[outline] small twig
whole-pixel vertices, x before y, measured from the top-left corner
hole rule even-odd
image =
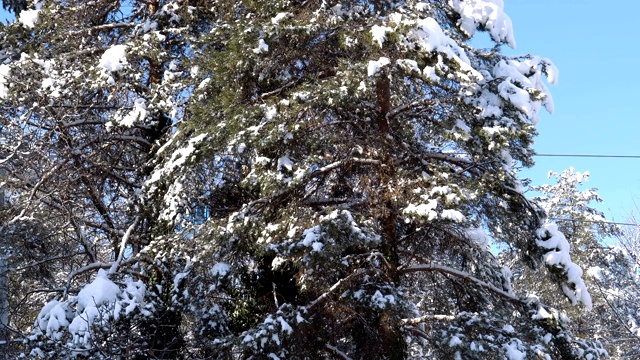
[[[425,315],[419,317],[413,318],[401,319],[400,321],[400,325],[413,325],[422,323],[426,322],[430,320],[454,320],[455,318],[454,316],[448,315]]]
[[[293,86],[297,84],[303,78],[299,78],[286,84],[276,89],[262,94],[257,97],[260,99],[264,99],[266,98],[277,94],[288,88]]]
[[[276,285],[273,281],[272,283],[273,293],[274,301],[277,309],[278,307],[279,309],[279,303],[277,298]]]
[[[122,238],[120,246],[120,252],[116,261],[112,265],[109,270],[109,273],[114,273],[120,265],[122,261],[128,240],[130,238],[131,234],[137,225],[141,217],[137,216],[127,230]]]
[[[326,343],[325,346],[326,349],[334,355],[344,360],[352,360],[351,358],[347,356],[344,352],[341,351],[337,348],[333,346],[328,343]]]

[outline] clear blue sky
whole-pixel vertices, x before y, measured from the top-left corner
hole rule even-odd
[[[550,88],[555,102],[555,112],[552,116],[542,111],[535,148],[538,153],[563,154],[587,154],[640,155],[640,139],[637,139],[640,128],[640,47],[636,28],[640,25],[640,0],[504,0],[506,13],[512,18],[517,45],[515,51],[504,46],[504,51],[511,54],[530,53],[551,59],[560,70],[559,85]],[[538,158],[534,167],[523,172],[521,176],[531,178],[536,185],[546,183],[548,170],[559,172],[570,167],[582,172],[589,169],[591,176],[586,187],[596,187],[604,201],[599,207],[606,212],[608,218],[620,221],[626,220],[626,215],[633,207],[633,197],[640,197],[640,159]],[[0,19],[7,19],[7,13],[0,9]]]
[[[585,154],[640,155],[640,86],[640,53],[637,30],[640,23],[640,1],[628,0],[505,0],[505,11],[512,19],[517,46],[513,51],[505,47],[505,52],[518,54],[530,53],[551,59],[560,70],[558,85],[550,87],[555,103],[554,115],[543,113],[537,127],[539,134],[534,147],[539,154]],[[571,166],[581,172],[589,170],[591,175],[586,187],[597,187],[604,202],[600,207],[610,220],[625,221],[627,212],[633,209],[633,197],[640,197],[640,159],[597,159],[536,157],[536,166],[523,172],[522,176],[531,178],[536,184],[545,183],[548,170],[559,172]]]

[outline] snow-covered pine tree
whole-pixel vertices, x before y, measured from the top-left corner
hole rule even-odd
[[[602,335],[604,344],[609,348],[612,356],[631,359],[640,357],[640,296],[640,238],[637,225],[624,225],[620,234],[614,239],[608,239],[604,260],[587,270],[596,299],[602,299],[598,307],[596,314],[598,319],[589,323],[596,327]],[[626,222],[632,224],[638,224],[637,205]]]
[[[555,183],[532,187],[531,190],[539,194],[532,200],[539,203],[549,217],[558,224],[558,228],[565,236],[571,247],[572,258],[585,272],[585,282],[591,292],[594,312],[570,305],[552,284],[553,272],[541,277],[541,272],[527,267],[517,261],[517,255],[508,249],[499,255],[505,263],[511,265],[515,280],[520,285],[517,294],[536,294],[545,303],[567,314],[571,320],[571,327],[575,335],[585,338],[600,339],[611,356],[629,357],[627,351],[630,337],[635,336],[626,328],[629,311],[622,311],[626,316],[620,316],[621,295],[635,293],[632,289],[637,277],[631,257],[625,256],[625,248],[612,246],[614,241],[622,236],[622,231],[618,226],[607,221],[605,214],[593,206],[602,201],[596,189],[581,189],[589,177],[589,172],[578,172],[571,168],[558,173],[549,171],[549,178],[554,179]],[[620,341],[621,333],[626,340]]]
[[[154,211],[177,231],[155,239],[156,258],[169,259],[182,252],[192,265],[173,289],[175,303],[198,334],[187,336],[203,357],[239,356],[245,358],[488,358],[596,358],[605,352],[575,339],[564,329],[564,318],[535,299],[515,296],[510,285],[510,274],[489,251],[489,241],[505,242],[520,252],[520,260],[534,267],[544,262],[573,304],[591,305],[577,266],[568,259],[568,242],[553,224],[544,224],[543,211],[523,197],[514,165],[532,165],[530,147],[539,108],[553,106],[542,76],[554,83],[557,72],[549,61],[535,56],[507,57],[500,53],[500,43],[514,44],[510,22],[499,1],[402,2],[384,1],[344,2],[240,1],[214,5],[217,23],[212,32],[201,40],[208,45],[194,56],[201,82],[192,95],[188,119],[158,156],[161,162],[147,183],[146,195],[161,200]],[[477,29],[486,30],[497,45],[492,49],[472,49],[467,42]],[[198,211],[207,213],[203,225],[194,220]]]
[[[536,299],[517,297],[510,286],[510,274],[488,250],[490,241],[509,243],[529,266],[549,266],[572,303],[590,305],[590,297],[568,254],[568,243],[555,226],[544,222],[543,211],[523,196],[516,168],[532,164],[530,147],[540,107],[553,108],[543,77],[554,83],[557,71],[549,61],[532,55],[511,57],[500,54],[500,44],[515,45],[510,21],[500,0],[438,1],[186,1],[37,1],[4,35],[23,55],[1,68],[0,94],[5,98],[2,157],[13,199],[3,229],[30,236],[14,247],[36,254],[27,268],[49,270],[44,276],[27,278],[55,295],[38,314],[25,349],[31,357],[54,358],[344,358],[598,358],[602,350],[572,336],[562,316]],[[496,45],[491,49],[474,49],[467,43],[477,30],[486,31]],[[9,258],[14,280],[24,255],[20,253]],[[27,296],[31,310],[45,290]]]
[[[157,231],[153,214],[145,212],[140,192],[145,180],[153,169],[148,166],[174,122],[180,121],[183,115],[182,105],[193,81],[189,71],[189,37],[208,30],[204,6],[193,9],[184,1],[98,1],[32,1],[16,22],[2,29],[3,63],[0,67],[0,96],[3,100],[0,147],[2,183],[9,193],[9,206],[1,210],[0,251],[10,254],[6,261],[9,284],[9,323],[12,346],[33,356],[62,358],[80,355],[109,358],[157,351],[156,356],[174,358],[180,341],[175,335],[178,324],[162,296],[162,271],[153,272],[153,261],[138,253]],[[22,345],[27,334],[32,341],[27,348]]]

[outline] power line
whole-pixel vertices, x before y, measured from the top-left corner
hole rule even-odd
[[[640,159],[640,155],[610,155],[588,154],[536,154],[533,156],[544,157],[572,157],[595,158],[629,158]]]
[[[640,224],[631,223],[627,223],[608,221],[591,220],[575,219],[570,219],[558,218],[550,217],[549,220],[558,221],[571,221],[578,222],[591,223],[610,224],[619,225],[636,226],[640,226]]]

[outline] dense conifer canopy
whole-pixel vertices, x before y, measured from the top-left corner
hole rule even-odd
[[[550,291],[561,295],[570,305],[592,307],[580,267],[571,261],[569,243],[537,202],[526,199],[517,169],[533,165],[531,147],[540,110],[554,111],[545,82],[555,83],[558,72],[549,60],[533,55],[505,56],[500,47],[515,46],[512,26],[500,0],[398,1],[285,1],[120,0],[36,1],[0,33],[12,55],[0,67],[0,96],[3,100],[0,130],[0,163],[7,202],[1,213],[3,258],[8,288],[7,350],[32,358],[215,359],[391,359],[420,358],[596,359],[607,354],[598,340],[573,335],[567,317],[535,296],[519,291],[509,268],[546,269]],[[476,50],[468,42],[478,32],[487,32],[495,46]],[[492,253],[491,244],[510,249],[512,255],[502,262]]]

